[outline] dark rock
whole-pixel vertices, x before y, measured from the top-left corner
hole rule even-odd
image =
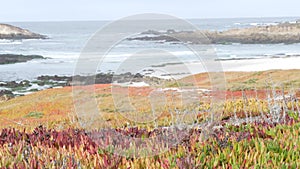
[[[168,29],[167,32],[167,34],[171,34],[176,33],[176,31],[172,29]]]
[[[39,76],[37,79],[37,80],[45,82],[48,81],[46,82],[52,81],[57,82],[61,82],[66,81],[64,82],[71,81],[72,79],[72,77],[65,76],[61,76],[53,75],[55,76],[46,75],[44,76]]]
[[[143,75],[139,73],[135,74],[133,74],[129,72],[117,75],[110,73],[104,74],[106,73],[101,73],[94,76],[82,76],[78,75],[74,76],[58,76],[56,75],[52,76],[46,75],[48,76],[41,76],[36,79],[39,81],[38,83],[46,84],[50,82],[50,80],[52,84],[55,84],[59,82],[60,85],[65,86],[87,85],[94,84],[109,84],[115,81],[119,83],[123,83],[132,81],[133,82],[140,81],[143,77]],[[64,83],[61,82],[64,81]]]
[[[46,85],[45,84],[45,82],[43,81],[39,81],[38,80],[37,85],[42,86]]]
[[[20,82],[21,85],[26,86],[30,86],[30,81],[26,80],[24,80]]]
[[[0,54],[0,64],[11,64],[16,63],[25,62],[35,59],[46,59],[42,56],[38,55],[24,55],[8,54]]]
[[[15,81],[6,82],[2,83],[0,83],[0,87],[3,87],[12,89],[17,88],[30,87],[31,85],[29,81],[25,80],[24,80],[20,82],[19,83]]]
[[[0,96],[7,95],[13,95],[12,91],[6,90],[0,90]]]
[[[128,40],[133,40],[148,41],[161,41],[170,42],[174,42],[179,41],[179,40],[173,37],[166,35],[162,35],[158,36],[146,36],[142,37],[128,38]]]
[[[14,95],[11,91],[7,90],[0,90],[0,102],[7,101],[15,97],[14,96]]]

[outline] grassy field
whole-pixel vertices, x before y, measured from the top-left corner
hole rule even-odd
[[[153,107],[147,97],[157,90],[150,87],[134,87],[126,88],[106,84],[90,86],[96,92],[91,96],[96,102],[99,115],[94,117],[98,129],[89,130],[75,112],[74,104],[85,104],[84,100],[80,103],[75,102],[71,87],[50,89],[19,97],[0,103],[0,168],[160,168],[300,168],[300,139],[299,135],[300,127],[300,104],[298,100],[300,96],[300,78],[298,74],[300,70],[273,70],[262,72],[226,72],[225,76],[227,89],[221,91],[225,99],[220,102],[211,104],[209,74],[200,74],[182,79],[176,82],[170,82],[166,84],[167,89],[163,91],[165,102],[156,112],[154,121],[152,116]],[[136,107],[134,111],[116,106],[116,101],[126,104],[130,100],[131,106]],[[166,132],[168,140],[176,139],[176,143],[169,147],[165,145],[166,139],[157,136],[165,136]],[[191,84],[198,88],[207,90],[190,91]],[[180,128],[179,123],[185,123],[188,127]],[[117,134],[123,135],[122,139],[114,139]],[[138,120],[145,121],[149,120],[149,123],[137,123]],[[154,138],[159,138],[154,142],[146,141]],[[83,93],[75,96],[87,97]],[[95,136],[104,136],[95,140]],[[133,143],[132,138],[139,139]],[[189,96],[184,99],[183,95]],[[87,108],[87,112],[92,111]]]

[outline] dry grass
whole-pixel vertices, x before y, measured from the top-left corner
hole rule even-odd
[[[183,111],[188,110],[202,118],[200,114],[206,111],[209,107],[209,99],[205,100],[201,95],[195,96],[202,99],[197,100],[195,104],[187,104],[183,102],[181,93],[175,93],[172,91],[164,91],[164,99],[165,103],[160,105],[154,115],[152,113],[153,108],[147,96],[154,90],[148,87],[136,88],[132,87],[127,90],[127,88],[120,88],[107,84],[105,85],[94,85],[95,92],[94,98],[97,102],[99,111],[103,115],[95,118],[100,118],[108,125],[114,127],[120,127],[128,125],[145,125],[142,123],[137,124],[131,121],[137,121],[150,122],[151,126],[160,125],[170,125],[175,122],[170,121],[176,113],[174,110]],[[0,128],[10,126],[18,128],[24,128],[22,127],[32,128],[42,124],[50,128],[65,128],[73,125],[78,127],[76,114],[74,108],[73,94],[71,86],[58,89],[49,89],[24,96],[15,98],[8,101],[0,103]],[[224,93],[229,101],[224,103],[224,110],[222,114],[223,118],[227,118],[236,114],[240,117],[245,117],[245,111],[251,112],[255,116],[268,111],[266,99],[267,95],[266,90],[250,90],[244,91],[238,90],[233,92],[227,91]],[[273,81],[278,81],[287,84],[293,84],[295,88],[299,86],[300,78],[299,74],[300,70],[283,70],[285,71],[273,70],[275,71],[257,72],[226,72],[227,86],[232,89],[238,85],[244,89],[248,87],[265,88],[267,79],[268,81],[271,76]],[[198,86],[209,88],[208,78],[208,74],[199,74],[194,76]],[[189,83],[193,77],[188,77],[181,80],[182,83]],[[244,102],[242,96],[244,94],[249,98],[254,98],[254,100],[249,99],[249,102]],[[299,96],[299,91],[295,90],[297,98]],[[199,106],[206,107],[206,110],[199,108]],[[252,79],[256,79],[254,84]],[[195,102],[192,98],[190,102]],[[112,87],[114,93],[112,95]],[[116,101],[120,103],[116,105]],[[157,121],[155,124],[153,120]]]

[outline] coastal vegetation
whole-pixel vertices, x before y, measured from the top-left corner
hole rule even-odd
[[[240,82],[240,90],[228,90],[224,91],[226,98],[214,111],[209,99],[201,99],[190,107],[180,104],[180,95],[175,94],[182,91],[176,91],[175,87],[164,92],[167,100],[173,100],[172,104],[168,104],[156,120],[156,123],[143,124],[132,121],[129,117],[136,115],[132,112],[118,112],[114,104],[114,94],[111,90],[115,87],[111,84],[95,84],[93,87],[95,91],[94,98],[98,105],[98,109],[104,122],[109,124],[110,128],[101,127],[96,130],[89,130],[83,126],[74,109],[74,101],[72,97],[72,87],[68,86],[61,88],[47,89],[0,103],[0,156],[5,158],[0,159],[0,167],[5,168],[253,168],[297,168],[300,164],[300,142],[299,138],[300,124],[300,104],[299,99],[300,95],[297,85],[288,85],[284,87],[276,85],[278,81],[282,82],[279,76],[272,76],[273,83],[263,86],[263,76],[271,72],[253,72],[237,76],[238,72],[228,72],[229,86],[236,85]],[[152,144],[146,145],[148,154],[141,154],[140,147],[130,143],[130,138],[137,138],[143,140],[157,137],[160,133],[169,132],[168,139],[176,138],[184,130],[184,134],[177,144],[165,150],[164,144]],[[133,105],[139,105],[140,109],[138,116],[144,116],[151,111],[151,107],[143,99],[153,90],[148,87],[122,87],[129,90],[129,96]],[[188,122],[187,128],[180,128],[172,118],[176,113],[189,115],[194,118]],[[122,140],[114,140],[116,132],[125,136]],[[210,92],[205,90],[200,98],[209,98]],[[270,71],[285,74],[294,73],[295,69],[290,71]],[[188,83],[191,77],[183,78],[181,83]],[[202,78],[208,74],[197,74],[195,78]],[[215,120],[210,119],[212,113],[218,115]],[[94,136],[102,136],[103,140],[95,140]],[[118,150],[123,149],[127,150],[120,155]],[[177,135],[171,135],[175,128]],[[118,90],[118,94],[122,94],[122,90]],[[295,78],[293,82],[298,82]],[[259,86],[255,89],[255,84]],[[255,75],[259,77],[251,77]]]
[[[164,169],[173,168],[177,169],[198,168],[299,168],[300,164],[300,70],[290,70],[272,70],[252,72],[224,72],[224,81],[219,81],[227,88],[215,90],[212,86],[211,79],[221,74],[217,72],[202,73],[178,79],[166,79],[140,74],[125,73],[121,74],[107,73],[101,73],[94,75],[78,75],[72,76],[42,75],[33,80],[0,81],[0,168],[125,168],[160,168]],[[299,43],[300,25],[296,23],[282,23],[274,25],[219,31],[197,31],[193,32],[169,30],[165,32],[149,31],[141,33],[138,37],[128,39],[135,40],[155,41],[160,40],[177,43],[179,39],[186,43],[198,44],[203,42],[218,44],[244,43],[248,44],[283,43]],[[0,39],[12,40],[35,39],[45,39],[48,37],[6,24],[0,24]],[[11,64],[25,62],[35,59],[46,59],[42,56],[36,55],[30,55],[0,54],[0,64]],[[200,33],[208,37],[211,41],[201,40],[194,38]],[[158,68],[173,65],[172,62],[155,66]],[[90,101],[96,104],[90,107]],[[219,100],[215,96],[222,96]]]

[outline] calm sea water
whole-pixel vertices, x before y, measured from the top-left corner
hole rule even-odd
[[[46,60],[33,60],[25,63],[21,63],[6,65],[0,65],[0,81],[22,80],[27,79],[31,80],[41,75],[71,75],[73,74],[77,59],[83,49],[91,36],[109,22],[105,21],[78,21],[74,22],[23,22],[9,23],[44,35],[48,35],[49,39],[43,40],[26,40],[18,41],[0,40],[0,53],[5,54],[9,53],[14,54],[36,54],[51,58]],[[105,72],[110,71],[114,71],[126,58],[130,53],[149,48],[154,49],[159,49],[163,46],[165,50],[175,55],[188,62],[194,62],[196,59],[192,52],[182,44],[169,44],[157,42],[125,41],[116,46],[107,56],[104,63],[99,66],[99,71]],[[215,50],[218,58],[257,58],[275,56],[283,57],[289,55],[300,56],[300,44],[291,44],[287,45],[283,44],[233,44],[229,45],[212,45]],[[188,21],[200,29],[211,30],[224,30],[234,28],[240,28],[261,25],[271,25],[286,21],[293,22],[300,18],[251,18],[241,19],[237,18],[235,19],[193,19]],[[154,57],[152,62],[158,65],[174,62],[173,57]],[[138,60],[135,64],[139,64]]]

